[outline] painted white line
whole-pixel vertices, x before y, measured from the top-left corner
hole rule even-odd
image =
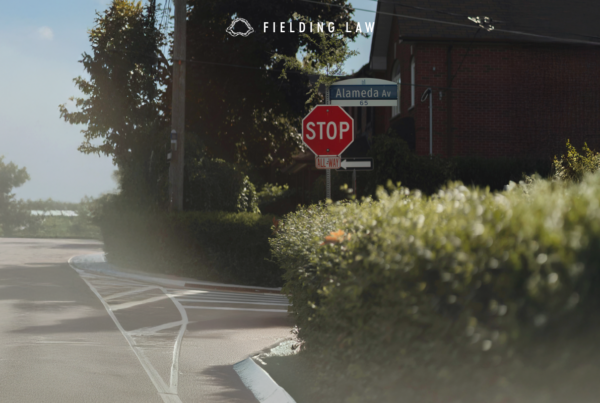
[[[119,293],[113,294],[103,298],[107,301],[112,299],[119,298],[125,296],[132,295],[159,288],[160,287],[154,286],[147,286],[149,287],[138,288],[133,290],[121,292]]]
[[[271,312],[288,313],[288,310],[264,309],[239,308],[218,307],[214,307],[194,306],[184,305],[183,308],[190,309],[198,309],[215,310],[219,310],[242,311],[265,312]]]
[[[157,390],[159,394],[165,403],[182,403],[176,393],[174,394],[169,386],[166,385],[164,381],[153,366],[151,364],[141,349],[137,347],[135,342],[132,338],[123,328],[108,304],[89,281],[82,277],[82,279],[88,286],[91,290],[98,298],[104,306],[107,312],[117,327],[125,338],[135,354]],[[72,257],[68,262],[71,267],[72,267],[80,273],[71,263]],[[187,319],[187,314],[185,318]]]
[[[171,298],[167,295],[160,295],[155,297],[154,297],[143,300],[137,301],[133,301],[111,306],[110,307],[112,311],[116,311],[118,310],[130,308],[136,306],[150,303]]]
[[[183,299],[179,298],[178,300],[181,302],[189,302],[208,303],[231,304],[241,304],[256,305],[279,306],[290,306],[290,304],[286,304],[267,302],[258,302],[236,301],[224,301],[208,299]]]
[[[274,302],[279,302],[279,303],[283,302],[287,303],[290,301],[286,299],[265,298],[261,297],[257,298],[242,297],[232,296],[227,296],[217,295],[205,294],[203,295],[196,295],[178,296],[175,297],[179,298],[208,298],[216,300],[231,301],[258,301],[265,302],[263,301]]]
[[[166,290],[167,289],[161,287],[161,289],[171,300],[175,305],[180,313],[182,320],[182,325],[176,340],[173,353],[173,357],[171,371],[171,376],[170,381],[171,389],[176,395],[178,387],[178,373],[179,375],[178,363],[181,347],[183,336],[187,328],[187,324],[189,323],[187,313],[179,301],[172,297]]]
[[[186,284],[196,287],[208,286],[209,287],[221,287],[234,288],[240,291],[251,290],[280,291],[281,288],[260,287],[250,286],[240,286],[240,285],[198,281],[193,279],[181,280],[176,280],[158,277],[153,277],[140,273],[124,272],[117,269],[106,261],[104,253],[93,254],[74,256],[74,264],[91,271],[119,278],[125,278],[131,280],[137,280],[145,283],[156,284],[166,287],[177,287],[186,288]]]
[[[198,294],[204,294],[229,295],[233,295],[253,297],[262,297],[283,298],[287,298],[286,296],[281,294],[265,293],[260,293],[241,291],[227,291],[205,290],[193,290],[185,289],[167,288],[167,290],[173,293],[179,293],[187,295]]]
[[[295,400],[282,388],[259,366],[249,357],[233,366],[234,370],[238,373],[239,377],[246,386],[254,395],[259,402],[264,403],[295,403]]]
[[[125,287],[138,286],[144,286],[148,284],[146,283],[138,282],[120,281],[116,280],[118,279],[112,279],[108,280],[93,280],[97,283],[106,286],[121,288]]]
[[[192,295],[188,296],[181,296],[175,297],[179,299],[185,298],[192,299],[209,299],[217,301],[236,301],[259,302],[282,303],[289,304],[289,300],[285,299],[256,298],[247,298],[227,297],[223,296],[203,295],[199,296]]]
[[[151,327],[146,327],[127,332],[133,336],[147,336],[152,335],[162,330],[165,330],[174,327],[183,325],[183,321],[176,321],[178,322],[173,322],[157,326]]]
[[[170,293],[178,298],[183,297],[216,298],[220,298],[228,300],[238,299],[243,300],[277,301],[282,302],[289,302],[289,299],[286,297],[279,297],[271,296],[263,294],[255,295],[244,294],[240,295],[240,293],[226,293],[204,292],[201,293],[197,292],[190,292],[186,291],[184,292],[172,292]]]

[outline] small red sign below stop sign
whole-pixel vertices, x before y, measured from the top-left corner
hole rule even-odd
[[[354,127],[352,117],[345,112],[340,106],[324,105],[318,105],[303,119],[302,130],[302,138],[305,145],[318,156],[336,156],[341,154],[354,140]]]

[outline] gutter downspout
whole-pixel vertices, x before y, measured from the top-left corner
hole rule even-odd
[[[452,50],[453,46],[449,44],[447,51],[447,82],[448,92],[446,98],[447,130],[447,149],[448,157],[452,157],[454,154],[453,145],[453,130],[452,123],[453,125],[452,104],[453,93],[452,90]]]

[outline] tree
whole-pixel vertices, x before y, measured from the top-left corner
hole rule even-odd
[[[357,35],[352,17],[353,9],[346,6],[346,0],[332,0],[331,5],[285,0],[274,2],[251,2],[244,0],[189,0],[187,57],[188,61],[186,125],[191,136],[201,139],[209,155],[240,164],[263,168],[284,164],[295,150],[301,147],[301,119],[318,99],[310,94],[311,78],[308,73],[317,74],[316,63],[323,61],[323,57],[336,49],[346,49],[348,40],[353,40]],[[225,31],[238,15],[251,22],[266,21],[286,24],[287,29],[296,33],[273,34],[262,31],[263,26],[254,26],[256,32],[246,37],[231,37]],[[333,22],[336,28],[345,27],[329,37],[328,48],[321,46],[322,35],[315,32],[299,34],[299,24],[312,22]],[[306,55],[304,67],[285,62],[296,58],[299,53]],[[345,33],[346,22],[350,30]]]
[[[242,167],[243,171],[258,169],[267,172],[274,166],[284,164],[295,150],[301,147],[300,124],[309,107],[317,101],[310,75],[320,71],[326,56],[339,55],[339,49],[347,49],[347,41],[357,37],[351,17],[353,9],[345,6],[347,0],[333,0],[327,5],[286,0],[275,2],[249,2],[245,0],[189,0],[187,29],[186,152],[186,166],[196,165],[204,158],[219,158]],[[74,81],[84,96],[70,99],[75,103],[75,109],[60,105],[61,117],[71,124],[86,124],[81,152],[110,155],[119,169],[121,192],[143,204],[152,199],[157,205],[165,201],[168,165],[167,160],[172,82],[171,66],[159,49],[168,41],[156,26],[156,8],[153,0],[145,10],[138,1],[114,0],[106,11],[97,15],[94,28],[89,31],[92,53],[84,53],[81,61],[90,78],[77,77]],[[322,46],[324,35],[315,33],[270,35],[259,33],[245,37],[231,37],[225,32],[237,15],[256,21],[289,22],[296,32],[302,22],[333,22],[337,28],[349,26],[350,32],[339,30]],[[304,63],[298,66],[290,62],[299,53],[304,54]]]
[[[114,0],[105,12],[97,15],[94,28],[89,31],[89,37],[92,47],[92,54],[84,53],[81,62],[90,79],[79,77],[74,79],[77,88],[83,93],[84,97],[70,99],[75,105],[75,110],[71,110],[64,104],[59,106],[61,118],[70,123],[87,125],[82,131],[85,140],[78,149],[85,154],[104,154],[112,157],[120,172],[121,188],[124,194],[145,203],[150,199],[158,203],[164,198],[168,167],[166,159],[168,141],[169,112],[164,101],[166,83],[170,78],[168,62],[159,49],[165,42],[165,37],[156,27],[156,8],[153,2],[145,9],[140,2]]]
[[[15,200],[15,196],[12,192],[13,189],[19,187],[29,180],[30,178],[25,168],[20,168],[12,162],[8,164],[4,163],[4,157],[0,155],[0,227],[5,236],[13,234],[15,229],[26,223],[29,214],[23,207],[21,202]]]

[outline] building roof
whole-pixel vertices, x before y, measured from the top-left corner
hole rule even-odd
[[[30,213],[33,216],[56,216],[73,217],[77,217],[78,215],[75,211],[69,210],[31,210]]]
[[[379,0],[371,55],[371,69],[380,70],[387,68],[386,57],[393,18],[397,19],[400,28],[399,39],[410,40],[464,40],[518,42],[579,44],[600,45],[600,7],[595,0],[573,0],[569,2],[562,0],[463,0],[456,2],[445,0]],[[491,17],[491,24],[481,24],[486,27],[493,26],[491,31],[482,28],[475,22],[471,21],[468,17]]]

